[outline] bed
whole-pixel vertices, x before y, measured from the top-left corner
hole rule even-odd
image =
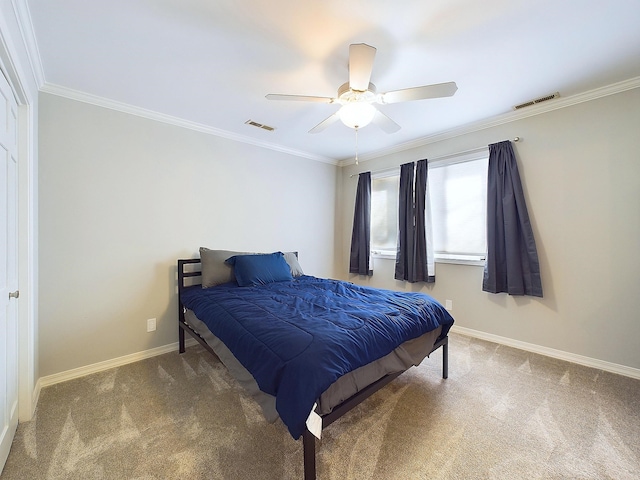
[[[417,365],[433,351],[443,348],[443,379],[448,377],[448,332],[454,320],[439,303],[426,294],[374,289],[342,281],[318,278],[303,274],[295,252],[262,254],[200,248],[200,259],[178,259],[179,327],[179,350],[185,352],[185,332],[219,358],[237,380],[258,403],[268,421],[282,420],[294,439],[303,438],[304,479],[315,479],[315,441],[326,427],[412,366]]]

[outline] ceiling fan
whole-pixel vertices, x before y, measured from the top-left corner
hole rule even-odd
[[[386,104],[417,100],[452,96],[458,90],[455,82],[428,85],[386,92],[378,94],[375,85],[370,82],[376,48],[366,44],[350,44],[349,51],[349,81],[339,87],[337,97],[329,97],[277,94],[269,94],[265,97],[270,100],[282,100],[316,102],[342,105],[340,109],[311,129],[308,133],[319,133],[339,119],[346,125],[357,130],[372,122],[386,132],[391,133],[397,132],[401,127],[394,121],[375,107],[373,103]]]

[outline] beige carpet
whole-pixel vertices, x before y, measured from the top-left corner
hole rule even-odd
[[[410,370],[326,430],[318,447],[318,479],[640,479],[640,381],[453,334],[450,339],[450,379],[441,380],[441,352]],[[199,347],[189,347],[186,354],[171,353],[43,389],[34,420],[20,425],[1,479],[140,479],[302,479],[302,443],[292,440],[282,423],[267,424],[255,402],[247,398],[217,359]]]

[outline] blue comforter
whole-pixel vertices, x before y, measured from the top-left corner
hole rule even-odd
[[[441,305],[426,294],[368,288],[346,282],[303,276],[292,281],[278,282],[252,287],[242,287],[230,283],[211,288],[189,287],[183,291],[181,299],[186,308],[191,309],[228,348],[253,376],[261,390],[276,397],[276,409],[295,440],[304,432],[306,419],[319,396],[342,375],[388,354],[402,343],[442,326],[441,338],[446,336],[454,320]]]

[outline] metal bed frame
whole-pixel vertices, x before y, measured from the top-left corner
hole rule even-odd
[[[185,342],[185,331],[213,355],[217,356],[214,351],[201,336],[185,322],[185,309],[180,299],[180,295],[183,289],[191,285],[198,285],[197,281],[187,285],[188,279],[201,276],[200,258],[178,260],[178,310],[179,353],[184,353],[186,349]],[[402,374],[404,370],[383,377],[363,389],[337,406],[333,408],[332,412],[322,416],[322,428],[325,428]],[[316,476],[316,438],[307,428],[302,435],[303,445],[304,480],[314,480]],[[431,353],[442,347],[443,361],[443,370],[442,375],[443,379],[448,379],[448,337],[446,336],[433,345]]]

